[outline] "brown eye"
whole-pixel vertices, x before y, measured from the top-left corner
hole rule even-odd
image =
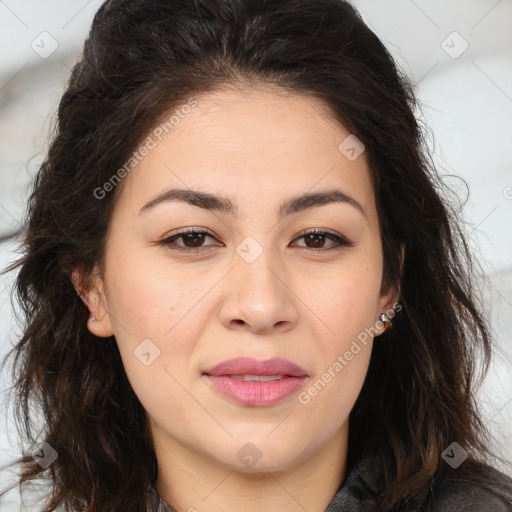
[[[204,242],[206,237],[213,238],[207,231],[188,230],[179,232],[161,241],[161,244],[167,246],[172,250],[180,251],[197,252],[203,247],[207,247],[202,245]],[[181,239],[184,245],[176,244],[176,241]]]
[[[181,237],[185,243],[191,243],[193,248],[194,247],[200,247],[202,243],[203,243],[205,238],[205,233],[200,233],[195,232],[191,233],[188,233],[184,235],[180,235],[180,239]]]
[[[215,238],[207,232],[192,229],[178,232],[160,242],[163,245],[174,251],[199,252],[210,245],[220,246],[218,244],[212,244],[204,245],[206,238]],[[317,252],[353,246],[354,244],[342,236],[327,231],[317,230],[312,230],[301,233],[295,240],[305,239],[306,244],[298,246],[309,250],[313,250]],[[325,246],[327,240],[334,242]],[[181,239],[182,245],[176,242]]]
[[[310,249],[311,247],[315,248],[323,248],[324,245],[327,238],[329,238],[326,234],[314,233],[302,237],[306,242],[306,244]],[[312,246],[307,244],[307,242],[311,242],[313,244]]]
[[[353,243],[341,236],[330,232],[319,230],[313,230],[311,231],[301,233],[295,240],[304,239],[306,242],[305,249],[312,249],[329,250],[343,247],[348,247],[353,246]],[[327,239],[331,240],[335,243],[332,243],[327,246],[324,245]]]

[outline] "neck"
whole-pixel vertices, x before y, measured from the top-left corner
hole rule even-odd
[[[306,510],[310,512],[324,512],[336,493],[345,477],[348,440],[348,425],[342,427],[328,443],[310,457],[285,470],[270,472],[241,472],[220,463],[216,460],[191,451],[176,441],[167,438],[165,443],[155,443],[155,449],[158,465],[158,474],[156,488],[162,499],[178,512],[229,512],[239,509],[245,512],[295,512],[299,510]]]

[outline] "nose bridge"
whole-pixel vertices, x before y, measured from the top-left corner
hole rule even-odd
[[[235,269],[238,279],[239,286],[238,291],[243,295],[248,293],[255,301],[262,300],[267,304],[272,301],[276,301],[278,295],[282,293],[281,286],[279,286],[280,281],[276,276],[279,272],[280,267],[279,258],[275,258],[275,252],[269,247],[264,247],[262,242],[252,236],[248,236],[236,247]]]
[[[241,320],[255,330],[263,330],[281,322],[291,322],[296,320],[297,314],[291,292],[286,283],[284,272],[281,260],[271,248],[265,247],[254,237],[249,236],[237,246],[233,261],[234,265],[229,284],[224,306],[224,322],[238,322]]]

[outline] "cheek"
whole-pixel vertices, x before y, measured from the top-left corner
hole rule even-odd
[[[349,413],[359,393],[365,379],[371,354],[373,337],[377,320],[381,278],[380,267],[375,264],[370,265],[362,259],[338,270],[326,279],[316,280],[317,285],[309,293],[308,304],[316,314],[318,329],[314,336],[315,351],[319,357],[317,370],[300,401],[317,412],[322,418],[324,414],[336,414],[339,420]]]
[[[182,329],[182,323],[190,323],[189,317],[194,317],[197,304],[205,292],[205,286],[202,280],[192,276],[188,279],[180,269],[170,269],[154,268],[146,261],[147,257],[143,251],[119,258],[109,266],[109,279],[107,283],[110,308],[112,312],[116,337],[123,339],[129,338],[140,341],[148,337],[158,345],[165,345],[170,339],[183,337],[176,337],[176,332]]]
[[[210,424],[211,417],[204,412],[209,410],[208,392],[206,388],[193,388],[194,379],[188,372],[187,362],[189,353],[180,352],[174,345],[167,350],[164,349],[159,357],[150,366],[145,367],[128,354],[122,354],[123,361],[129,382],[140,403],[151,418],[155,420],[157,425],[172,437],[180,438],[184,442],[193,440],[192,445],[200,445],[205,442],[203,427],[208,424],[209,428],[215,429],[218,425],[214,418]]]
[[[181,396],[183,389],[180,385],[189,387],[189,362],[199,336],[201,325],[208,317],[197,302],[206,291],[199,281],[191,281],[188,285],[182,274],[181,279],[166,278],[142,265],[130,265],[131,261],[124,260],[112,267],[108,284],[110,309],[112,313],[115,337],[127,376],[134,391],[146,409],[154,412],[166,402],[186,401],[186,397]]]
[[[381,275],[379,266],[362,261],[360,265],[356,262],[339,267],[334,272],[324,273],[320,276],[309,276],[303,281],[300,296],[307,298],[304,301],[314,314],[327,333],[322,339],[331,349],[342,350],[344,345],[366,328],[372,326],[377,319],[377,309],[380,296],[381,280]]]
[[[308,384],[298,396],[298,400],[308,418],[312,432],[322,432],[326,435],[332,435],[347,419],[358,397],[366,377],[373,344],[371,337],[361,343],[357,338],[351,339],[340,339],[338,344],[323,347],[323,362],[317,374],[313,375]],[[329,418],[329,422],[325,422],[325,418]]]

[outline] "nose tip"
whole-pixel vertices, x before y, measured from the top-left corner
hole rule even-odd
[[[259,322],[253,315],[251,318],[251,323],[245,320],[241,319],[233,319],[232,323],[242,327],[248,328],[251,332],[258,333],[262,333],[267,331],[270,323],[264,319]],[[286,324],[286,321],[280,320],[269,326],[271,327],[279,327]]]
[[[294,295],[286,281],[278,274],[284,274],[283,270],[278,270],[278,261],[270,261],[270,251],[263,251],[250,263],[244,257],[238,258],[226,288],[226,293],[221,309],[221,321],[227,328],[247,329],[251,331],[260,333],[270,330],[291,328],[297,323],[298,313],[294,301]],[[254,256],[255,242],[247,241],[247,254]]]

